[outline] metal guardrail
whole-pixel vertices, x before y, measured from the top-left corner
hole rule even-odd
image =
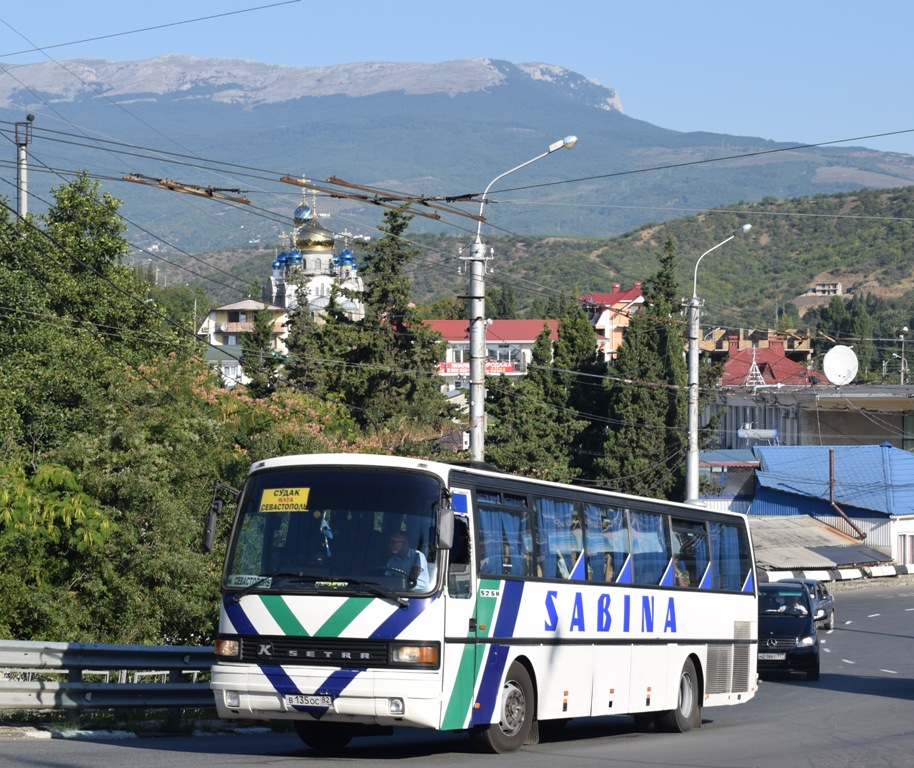
[[[0,710],[38,709],[47,710],[73,710],[123,707],[184,708],[213,706],[213,695],[207,682],[197,682],[200,673],[208,673],[214,661],[213,650],[208,646],[164,646],[58,643],[0,640]]]

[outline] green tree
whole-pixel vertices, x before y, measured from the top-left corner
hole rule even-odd
[[[242,334],[241,339],[243,349],[240,362],[243,370],[249,380],[247,387],[251,395],[256,398],[267,397],[275,391],[276,381],[276,371],[281,361],[273,351],[274,327],[273,313],[265,306],[253,313],[253,328],[251,333]]]
[[[497,319],[513,319],[517,317],[518,307],[515,292],[510,284],[506,284],[501,286],[494,285],[489,288],[487,299],[487,316]]]
[[[515,380],[508,376],[488,377],[487,382],[488,396],[487,407],[486,460],[504,471],[561,482],[569,482],[577,474],[570,460],[569,448],[584,425],[577,421],[554,385],[551,332],[547,324],[536,340],[529,374]],[[544,391],[549,386],[551,393]]]
[[[340,310],[335,295],[319,322],[304,307],[295,312],[290,319],[288,380],[292,383],[321,396],[345,404],[360,425],[386,434],[400,451],[413,441],[429,437],[441,431],[452,420],[453,412],[438,388],[437,365],[441,355],[441,338],[429,330],[409,300],[410,283],[406,268],[419,252],[406,246],[405,233],[412,217],[401,209],[386,212],[381,229],[386,235],[366,247],[366,260],[361,272],[365,285],[364,293],[354,297],[364,302],[365,316],[355,322]]]
[[[626,329],[609,385],[609,411],[603,457],[596,462],[598,483],[630,493],[665,498],[683,498],[687,405],[684,323],[680,319],[680,293],[675,276],[675,246],[669,239],[659,257],[660,270],[644,283],[645,308],[635,315]]]

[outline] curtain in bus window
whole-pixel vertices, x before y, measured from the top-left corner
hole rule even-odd
[[[640,584],[659,584],[670,560],[670,546],[665,516],[654,513],[632,511],[630,516],[631,524],[631,543],[633,563],[633,582]]]
[[[623,567],[629,551],[627,530],[623,510],[587,503],[584,507],[585,527],[585,549],[587,554],[589,577],[597,581],[612,582]]]
[[[581,536],[580,521],[575,512],[572,502],[538,497],[535,501],[537,517],[537,530],[539,539],[541,575],[545,578],[569,578],[573,570],[576,559],[583,547]]]
[[[708,559],[707,532],[704,523],[682,519],[672,518],[674,569],[673,577],[676,586],[698,588],[707,571]]]
[[[479,512],[482,542],[481,551],[481,572],[494,574],[525,575],[523,537],[526,532],[525,509],[505,509],[479,505]]]
[[[743,579],[743,567],[741,563],[740,548],[740,534],[738,529],[733,525],[722,523],[710,523],[712,550],[711,572],[712,576],[712,587],[720,589],[740,591]]]

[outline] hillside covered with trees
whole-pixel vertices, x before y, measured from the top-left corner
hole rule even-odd
[[[130,265],[118,203],[83,175],[56,189],[48,212],[21,221],[5,203],[0,211],[0,415],[0,637],[62,641],[206,643],[215,631],[221,553],[200,554],[202,519],[216,482],[238,488],[251,462],[276,454],[354,451],[455,458],[447,438],[466,427],[437,388],[438,342],[420,322],[435,307],[459,314],[453,274],[428,268],[444,255],[446,242],[410,236],[408,211],[387,211],[378,237],[361,252],[366,317],[354,323],[332,305],[319,325],[308,313],[293,313],[289,326],[289,357],[278,361],[268,346],[269,333],[254,333],[245,345],[243,362],[253,385],[228,389],[205,363],[194,329],[202,296],[197,285],[156,286],[149,267]],[[794,324],[790,300],[820,271],[863,275],[850,302],[840,297],[804,315],[840,338],[872,342],[878,360],[878,334],[911,321],[911,189],[729,208],[638,231],[612,241],[492,238],[500,259],[489,283],[492,310],[559,317],[558,342],[540,337],[530,374],[519,381],[491,380],[486,458],[502,470],[662,497],[681,498],[685,435],[685,323],[680,312],[695,257],[748,220],[754,225],[748,236],[729,243],[699,275],[707,323],[743,324],[753,317]],[[641,280],[647,305],[631,325],[614,369],[596,359],[590,323],[572,298],[579,287],[594,290]],[[715,371],[704,367],[702,392],[712,395]]]

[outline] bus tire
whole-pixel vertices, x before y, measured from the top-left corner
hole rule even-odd
[[[661,712],[657,717],[657,725],[660,731],[671,733],[682,733],[691,730],[699,714],[699,698],[700,694],[697,674],[692,659],[686,659],[679,678],[677,704],[674,709]]]
[[[352,737],[351,729],[347,729],[345,725],[340,723],[324,723],[309,721],[295,721],[295,728],[298,735],[304,744],[318,751],[333,751],[341,749],[349,743]]]
[[[471,733],[474,743],[484,751],[495,753],[505,753],[517,750],[524,744],[530,732],[534,717],[534,693],[532,681],[526,668],[518,662],[514,662],[509,669],[502,687],[498,722],[476,728]]]

